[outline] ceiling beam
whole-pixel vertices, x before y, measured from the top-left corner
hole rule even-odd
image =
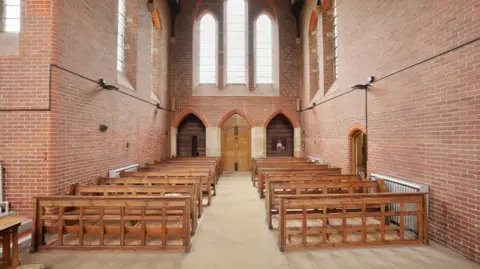
[[[300,19],[302,9],[303,9],[304,4],[304,0],[292,0],[291,11],[296,21],[296,28],[297,38],[300,38],[301,34],[301,26],[300,28],[301,23]]]

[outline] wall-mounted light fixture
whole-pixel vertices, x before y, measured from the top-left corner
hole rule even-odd
[[[368,90],[368,89],[375,80],[375,77],[373,76],[369,76],[367,80],[367,83],[365,84],[358,84],[351,87],[352,89],[367,90]]]
[[[108,90],[118,90],[119,88],[113,85],[108,84],[102,77],[98,82],[99,86],[103,89]]]
[[[370,87],[370,84],[366,83],[368,84],[358,84],[351,87],[353,89],[364,90],[368,90],[368,87]]]
[[[108,126],[102,124],[102,126],[101,124],[99,128],[100,132],[106,132],[108,130]]]

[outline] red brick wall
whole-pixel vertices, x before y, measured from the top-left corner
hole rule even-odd
[[[95,84],[62,71],[57,71],[55,98],[55,127],[54,140],[56,152],[56,170],[57,192],[63,192],[68,184],[76,181],[91,182],[95,176],[104,175],[110,169],[134,163],[144,164],[169,155],[169,143],[166,133],[169,129],[167,112],[158,110],[153,106],[114,91],[103,91]],[[116,0],[103,1],[89,0],[65,0],[58,6],[56,37],[58,63],[93,79],[105,78],[108,82],[115,83],[117,74],[116,67],[116,54],[117,4]],[[131,1],[127,6],[126,68],[127,78],[134,87],[134,91],[120,86],[120,90],[151,102],[150,96],[151,90],[155,91],[160,99],[166,89],[154,89],[153,85],[160,87],[159,78],[151,76],[161,76],[159,71],[152,72],[152,65],[161,61],[160,56],[165,54],[168,47],[169,16],[166,1],[158,0],[155,5],[162,9],[162,21],[165,33],[155,33],[156,41],[152,42],[152,33],[151,17],[143,1]],[[98,130],[101,123],[108,126],[107,132],[103,133]],[[163,104],[169,100],[162,99]],[[157,49],[152,51],[152,45]]]
[[[430,238],[460,252],[469,258],[480,262],[480,158],[479,122],[480,102],[480,68],[479,64],[480,43],[476,42],[373,84],[368,96],[368,129],[369,171],[407,179],[430,185]],[[440,6],[437,1],[378,1],[343,0],[338,5],[340,56],[340,78],[336,83],[339,88],[325,96],[319,91],[314,99],[317,103],[350,90],[351,85],[365,83],[369,75],[380,77],[480,36],[480,21],[478,1],[443,1]],[[356,91],[336,98],[301,115],[306,145],[304,154],[322,158],[334,166],[342,167],[345,172],[350,172],[349,140],[348,135],[354,125],[365,125],[364,102],[364,92]]]
[[[31,207],[31,197],[40,194],[47,195],[54,193],[53,166],[51,155],[52,144],[50,140],[51,124],[49,109],[48,83],[49,65],[51,61],[51,52],[52,44],[50,38],[52,31],[53,16],[51,12],[51,1],[39,1],[30,0],[28,7],[22,0],[22,16],[19,53],[15,55],[0,55],[0,158],[3,162],[5,168],[4,175],[4,199],[10,202],[13,210],[24,212]]]
[[[272,1],[265,0],[249,1],[248,6],[249,32],[253,33],[254,25],[254,19],[263,11],[275,14],[280,30],[279,34],[280,62],[280,96],[276,97],[206,97],[192,96],[192,71],[193,25],[195,14],[201,14],[208,11],[212,12],[218,20],[219,30],[219,78],[223,76],[223,53],[224,6],[223,1],[205,0],[200,6],[196,6],[195,1],[181,1],[181,11],[176,20],[176,27],[175,42],[172,46],[171,72],[172,80],[172,93],[178,100],[177,114],[188,107],[193,108],[206,118],[209,126],[216,126],[224,114],[236,108],[241,109],[254,121],[256,126],[261,126],[271,113],[280,107],[296,116],[295,107],[299,92],[300,68],[299,47],[296,43],[296,36],[295,19],[291,13],[288,1],[275,1],[277,4],[271,5]],[[254,91],[253,40],[253,35],[249,34],[249,90]],[[223,79],[220,79],[219,85],[223,85]]]
[[[168,124],[170,117],[167,112],[158,110],[153,106],[114,91],[101,91],[96,84],[53,67],[52,92],[52,111],[34,112],[0,112],[0,160],[4,161],[6,167],[5,186],[6,199],[11,202],[12,210],[27,214],[31,212],[31,197],[38,195],[49,195],[63,193],[66,189],[67,184],[77,181],[84,183],[91,182],[95,176],[105,175],[109,169],[130,164],[158,160],[169,155]],[[96,80],[102,78],[115,85],[117,80],[116,62],[117,0],[100,1],[92,0],[70,0],[50,2],[51,1],[29,1],[24,5],[20,43],[20,54],[16,56],[0,56],[0,109],[29,108],[48,108],[49,63],[54,63]],[[164,0],[157,0],[155,5],[161,9],[163,32],[156,32],[152,41],[151,20],[143,2],[139,0],[136,11],[126,16],[138,16],[127,23],[130,28],[127,55],[127,75],[136,79],[130,81],[135,89],[131,90],[120,86],[120,90],[154,103],[150,96],[151,90],[156,93],[163,106],[169,107],[167,88],[168,84],[165,67],[168,63],[169,37],[169,17],[168,6]],[[109,127],[106,133],[98,131],[101,123]]]

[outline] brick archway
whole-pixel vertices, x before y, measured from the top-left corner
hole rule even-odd
[[[241,116],[246,120],[247,120],[250,126],[250,128],[254,128],[255,126],[253,120],[241,109],[236,108],[224,114],[220,120],[217,126],[217,127],[222,128],[224,124],[231,116],[235,114],[239,114]]]
[[[175,117],[172,122],[171,127],[178,128],[181,123],[188,115],[192,114],[199,118],[202,122],[206,129],[207,127],[208,129],[208,122],[199,112],[192,108],[186,108],[178,114]]]
[[[263,128],[267,128],[271,120],[275,117],[280,114],[284,115],[290,122],[294,128],[300,128],[300,124],[297,118],[290,113],[285,111],[282,109],[278,109],[269,116],[265,121],[263,126],[265,127]]]
[[[354,135],[359,131],[366,133],[366,128],[364,124],[358,123],[354,123],[349,126],[348,136],[350,139]]]

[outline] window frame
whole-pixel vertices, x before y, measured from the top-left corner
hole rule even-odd
[[[338,35],[338,21],[337,0],[333,0],[332,7],[332,44],[333,48],[332,52],[333,64],[333,76],[334,80],[337,80],[339,76],[339,56]]]
[[[17,34],[21,32],[22,6],[22,0],[17,0],[17,3],[13,4],[9,4],[4,0],[0,1],[1,7],[0,22],[1,30],[0,32],[11,33]],[[13,8],[11,7],[15,7],[19,9],[15,15],[19,17],[15,17],[10,18],[7,12],[8,9]],[[9,25],[8,21],[15,21],[15,28],[13,29],[8,29]]]
[[[249,68],[248,70],[249,65],[248,60],[249,62],[249,47],[248,10],[248,0],[224,0],[224,12],[225,16],[224,23],[224,74],[224,86],[227,87],[231,86],[235,87],[239,86],[246,87],[249,83]],[[228,36],[228,5],[229,1],[243,1],[244,5],[244,62],[243,66],[244,74],[244,81],[240,83],[236,82],[230,82],[228,74],[229,70],[228,59],[229,58],[228,51],[228,45],[229,41]]]
[[[261,85],[271,85],[275,84],[275,47],[274,39],[275,33],[274,34],[275,27],[273,18],[267,13],[262,13],[257,16],[254,22],[254,38],[253,42],[254,46],[254,62],[253,66],[254,70],[254,78],[256,86]],[[257,55],[258,36],[258,32],[257,28],[259,19],[264,16],[269,20],[271,33],[270,32],[271,43],[270,41],[271,57],[271,67],[270,82],[258,82],[258,76],[257,61],[258,53]]]
[[[218,60],[218,41],[219,37],[218,32],[218,21],[214,14],[210,12],[206,12],[199,17],[197,21],[197,29],[195,29],[197,37],[195,42],[196,50],[196,55],[193,56],[197,59],[196,68],[196,84],[201,85],[218,85],[218,65],[219,67]],[[215,25],[215,39],[214,60],[214,64],[215,78],[213,82],[202,82],[201,79],[201,66],[202,68],[201,61],[201,25],[202,21],[206,16],[210,16],[213,18]]]
[[[127,11],[126,0],[118,0],[117,21],[117,47],[116,68],[117,72],[122,74],[126,74],[126,32],[127,20],[126,15]],[[121,12],[121,7],[123,7],[123,12]]]

